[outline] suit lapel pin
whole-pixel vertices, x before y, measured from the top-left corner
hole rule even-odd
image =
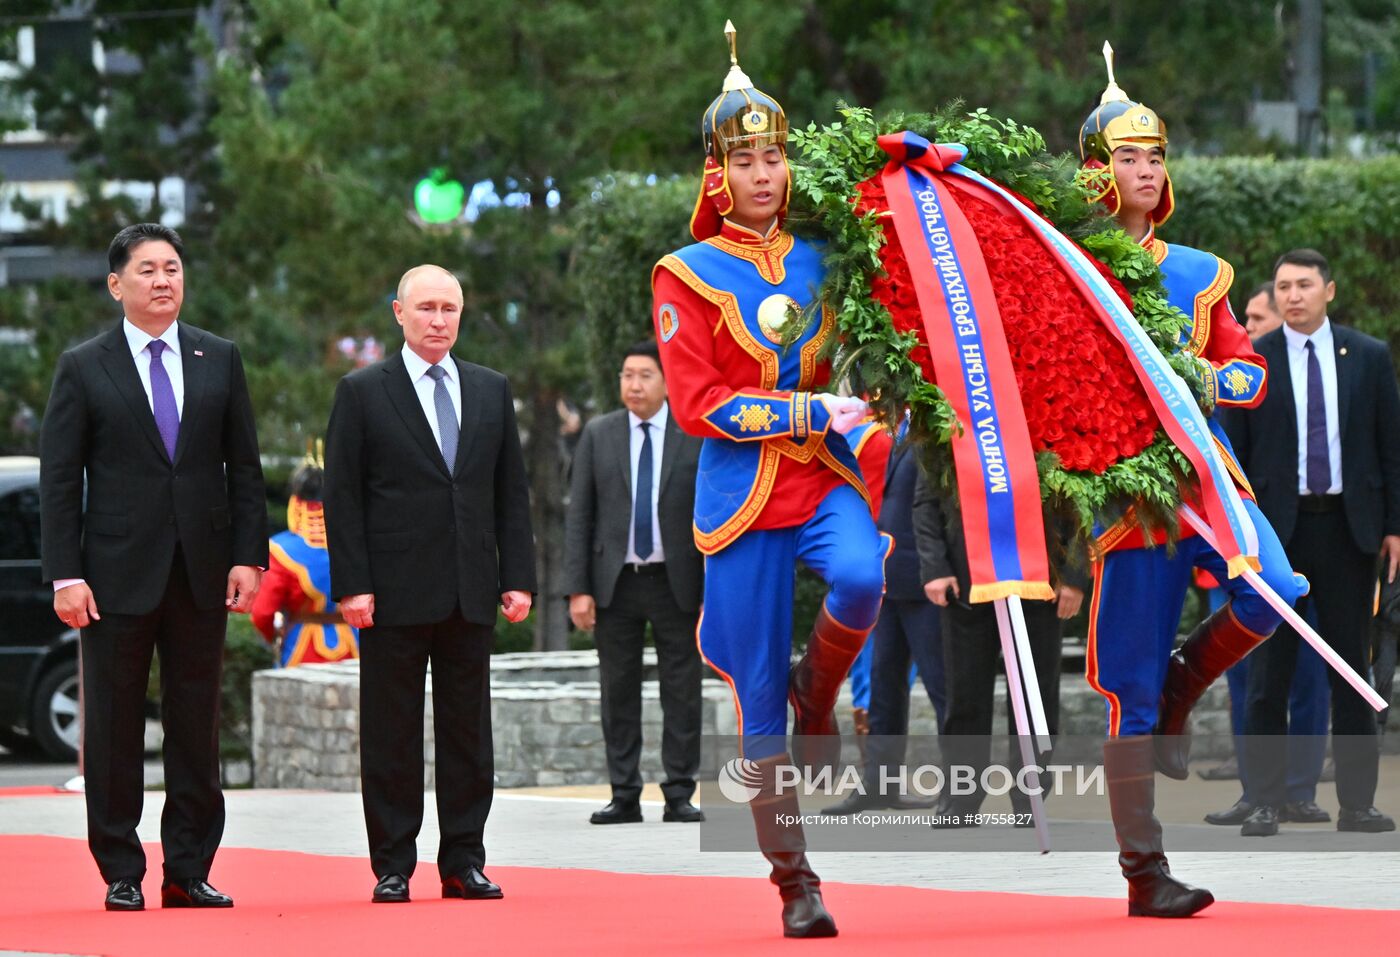
[[[200,350],[194,350],[193,353],[196,357],[203,357],[204,353]]]
[[[1339,355],[1343,356],[1347,355],[1348,349],[1344,345],[1339,351]]]

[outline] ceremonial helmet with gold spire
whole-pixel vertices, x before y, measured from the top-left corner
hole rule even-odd
[[[289,498],[287,510],[287,523],[289,530],[299,535],[314,547],[323,548],[327,547],[323,500],[324,442],[318,439],[314,441],[308,439],[306,454],[291,475],[289,482]]]
[[[737,32],[732,22],[727,20],[724,31],[729,45],[731,66],[719,94],[705,111],[701,124],[702,142],[706,155],[703,185],[691,222],[691,232],[699,241],[719,234],[721,219],[732,211],[733,205],[727,181],[729,152],[741,148],[762,149],[775,145],[785,147],[788,136],[788,121],[781,105],[772,97],[757,88],[739,65],[737,55]],[[785,197],[780,218],[785,214],[787,205]]]
[[[1120,201],[1116,180],[1112,173],[1112,158],[1114,150],[1124,146],[1134,146],[1142,149],[1161,148],[1164,167],[1168,141],[1165,125],[1156,112],[1144,104],[1130,99],[1114,79],[1113,48],[1105,41],[1103,48],[1109,82],[1100,99],[1100,104],[1086,118],[1080,130],[1080,154],[1084,166],[1091,169],[1106,169],[1105,174],[1091,181],[1093,185],[1101,185],[1102,192],[1096,197],[1116,214]],[[1149,217],[1154,224],[1164,223],[1175,208],[1170,174],[1167,170],[1161,200]]]

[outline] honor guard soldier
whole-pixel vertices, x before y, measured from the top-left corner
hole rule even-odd
[[[1173,551],[1166,548],[1164,535],[1146,542],[1132,513],[1099,534],[1088,644],[1087,678],[1108,703],[1105,769],[1122,870],[1129,883],[1129,915],[1184,918],[1213,903],[1211,892],[1189,886],[1172,877],[1163,850],[1160,825],[1154,815],[1154,768],[1175,779],[1187,778],[1190,710],[1211,683],[1273,632],[1281,618],[1241,577],[1230,577],[1225,560],[1187,529]],[[1178,347],[1193,359],[1207,406],[1253,406],[1263,400],[1267,368],[1231,311],[1227,296],[1234,275],[1230,265],[1212,254],[1159,240],[1155,231],[1173,212],[1174,198],[1167,163],[1167,132],[1161,118],[1146,105],[1130,100],[1113,79],[1111,46],[1104,44],[1110,83],[1080,131],[1080,151],[1089,182],[1124,229],[1150,251],[1162,272],[1168,300],[1190,319]],[[1239,488],[1258,535],[1260,574],[1285,601],[1292,603],[1301,590],[1276,535],[1257,506],[1220,424],[1208,417],[1220,454]],[[1172,651],[1193,566],[1203,568],[1224,584],[1230,600],[1193,631],[1179,650]],[[1186,489],[1187,502],[1196,505],[1197,491]]]
[[[279,668],[358,658],[358,631],[345,623],[330,596],[330,568],[322,494],[324,471],[319,444],[316,453],[310,452],[290,477],[286,530],[273,536],[269,542],[270,562],[250,615],[253,625],[270,642],[276,643]]]
[[[830,366],[818,358],[833,333],[834,318],[823,308],[797,336],[792,324],[808,314],[823,277],[820,251],[782,228],[791,180],[785,151],[788,121],[779,103],[756,87],[738,66],[733,25],[726,24],[732,64],[722,90],[701,119],[706,167],[690,230],[697,242],[663,258],[653,270],[654,320],[674,413],[683,430],[704,438],[697,475],[694,535],[706,561],[703,613],[698,634],[701,655],[732,687],[744,755],[762,768],[763,785],[752,805],[760,845],[782,897],[785,936],[823,937],[837,934],[808,861],[801,825],[781,823],[800,814],[795,792],[776,787],[776,768],[791,762],[786,746],[788,702],[793,705],[798,764],[837,744],[834,708],[839,688],[879,613],[887,542],[876,529],[856,458],[845,436],[868,411],[861,399],[816,393],[829,380]],[[795,564],[800,560],[830,586],[800,661],[790,666]]]

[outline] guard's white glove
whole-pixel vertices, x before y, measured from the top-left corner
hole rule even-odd
[[[823,394],[818,397],[826,406],[831,418],[830,428],[843,435],[852,430],[870,411],[868,403],[856,397],[844,397],[831,394]]]

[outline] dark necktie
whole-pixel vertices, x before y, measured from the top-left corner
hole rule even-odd
[[[454,473],[459,434],[459,426],[445,380],[446,370],[440,366],[434,365],[427,370],[427,374],[435,381],[433,397],[435,410],[438,422],[441,451],[449,472]]]
[[[1307,355],[1306,464],[1306,488],[1315,495],[1326,495],[1331,485],[1331,475],[1325,398],[1320,363],[1315,352],[1313,342],[1309,340],[1304,344]]]
[[[634,539],[635,551],[639,559],[644,561],[650,557],[654,551],[652,517],[652,485],[653,451],[648,422],[641,422],[643,439],[638,464],[634,502]]]
[[[154,339],[149,343],[147,348],[151,356],[149,376],[153,409],[156,424],[169,458],[173,462],[179,433],[180,417],[171,381],[163,365],[162,355],[167,346],[162,340]]]

